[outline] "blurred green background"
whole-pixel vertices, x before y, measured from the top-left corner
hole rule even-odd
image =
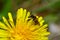
[[[7,18],[7,13],[10,12],[13,14],[13,18],[15,16],[15,14],[18,8],[21,8],[21,7],[27,9],[29,11],[32,12],[33,15],[43,16],[44,18],[46,23],[48,23],[50,25],[49,27],[49,30],[51,33],[54,34],[54,32],[51,32],[50,28],[51,29],[50,26],[53,27],[55,25],[51,26],[52,22],[53,24],[57,25],[56,27],[58,27],[59,28],[60,27],[60,0],[0,0],[0,21],[2,16],[5,16]],[[49,40],[51,39],[51,40],[59,40],[60,39],[54,38],[55,36],[51,37],[50,35]],[[58,34],[58,32],[56,34]],[[55,27],[53,29],[54,29]],[[59,32],[60,32],[60,31]],[[59,34],[60,35],[60,34]],[[60,37],[60,36],[59,36]],[[52,39],[53,38],[53,39]]]

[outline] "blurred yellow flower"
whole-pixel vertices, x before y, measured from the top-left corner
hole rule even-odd
[[[47,28],[45,27],[49,26],[47,24],[43,25],[44,21],[42,17],[40,17],[36,16],[37,20],[38,20],[39,24],[35,24],[34,20],[31,18],[29,18],[30,14],[30,12],[27,12],[26,9],[20,8],[19,10],[18,8],[16,19],[16,23],[14,23],[12,16],[12,15],[9,11],[8,15],[9,17],[8,21],[4,16],[2,17],[4,22],[5,23],[1,22],[0,23],[0,40],[48,40],[48,35],[51,33],[47,32]],[[28,20],[29,20],[29,21],[28,22]]]

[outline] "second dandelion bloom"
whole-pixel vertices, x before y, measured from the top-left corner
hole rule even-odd
[[[30,12],[27,12],[27,10],[22,8],[21,8],[19,9],[18,9],[16,17],[16,24],[14,21],[12,17],[12,15],[9,11],[8,15],[9,19],[7,20],[4,16],[2,17],[4,22],[5,23],[1,22],[0,23],[0,29],[1,27],[0,32],[0,38],[1,36],[0,40],[48,40],[48,35],[51,33],[47,32],[47,28],[45,27],[49,26],[47,24],[43,24],[44,22],[43,18],[41,17],[36,16],[37,20],[39,23],[40,24],[35,24],[35,20],[34,22],[33,18],[30,18]]]

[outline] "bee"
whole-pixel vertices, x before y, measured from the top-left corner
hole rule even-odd
[[[35,25],[40,23],[38,21],[36,17],[37,16],[32,15],[29,17],[32,18],[35,23]]]

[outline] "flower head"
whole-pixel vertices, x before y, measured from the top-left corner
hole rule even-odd
[[[21,8],[19,9],[18,9],[16,17],[16,23],[14,23],[12,16],[12,15],[9,11],[8,15],[9,17],[8,21],[4,16],[2,18],[4,22],[5,23],[0,22],[0,40],[48,40],[48,35],[51,33],[47,32],[47,28],[45,27],[49,26],[47,24],[43,24],[44,22],[43,18],[41,17],[36,16],[37,20],[39,23],[40,24],[35,24],[34,20],[33,19],[33,18],[28,17],[30,16],[30,12],[27,12],[26,9]]]

